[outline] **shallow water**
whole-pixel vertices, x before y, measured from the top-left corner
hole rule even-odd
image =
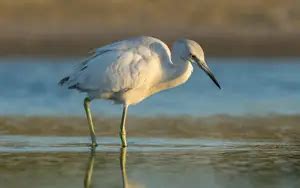
[[[130,107],[130,114],[141,116],[145,116],[161,114],[170,115],[181,115],[185,114],[197,116],[204,116],[218,114],[243,115],[247,114],[262,115],[271,113],[288,114],[300,114],[300,58],[283,58],[279,59],[269,58],[208,58],[207,61],[222,86],[223,90],[218,90],[209,78],[199,69],[195,67],[194,72],[190,80],[185,84],[179,87],[160,93],[149,98],[138,105]],[[83,115],[82,101],[85,95],[74,91],[66,90],[58,87],[57,82],[72,70],[75,64],[80,62],[83,58],[30,58],[0,58],[0,84],[2,87],[0,94],[0,115],[16,114],[27,115]],[[121,107],[117,105],[113,105],[109,102],[98,101],[92,104],[92,109],[95,114],[120,115],[121,111]]]
[[[206,139],[170,139],[148,138],[130,138],[127,151],[119,148],[119,142],[118,138],[106,137],[100,138],[99,142],[101,143],[94,153],[89,151],[87,144],[89,140],[85,137],[40,137],[18,136],[0,136],[0,177],[1,187],[9,188],[16,187],[123,187],[217,187],[300,187],[300,143],[290,143],[255,140],[228,140]]]
[[[152,188],[167,187],[209,187],[213,188],[226,187],[300,187],[300,143],[297,136],[299,132],[297,115],[300,111],[300,60],[295,58],[272,59],[238,58],[209,58],[208,62],[223,88],[220,92],[201,71],[196,70],[189,82],[182,86],[156,95],[136,106],[130,107],[130,115],[141,116],[153,116],[146,127],[144,119],[130,122],[129,130],[133,135],[128,138],[129,146],[128,150],[120,150],[118,137],[99,137],[100,146],[92,153],[88,147],[89,137],[27,136],[31,135],[88,135],[86,122],[76,118],[71,121],[69,116],[83,115],[82,100],[85,95],[72,91],[68,91],[56,86],[59,79],[70,71],[79,58],[0,58],[0,84],[2,88],[0,95],[0,115],[9,117],[2,117],[0,133],[0,187],[10,188],[21,187],[73,187],[148,187]],[[221,114],[246,116],[250,114],[255,116],[247,120],[222,116],[202,121],[171,119],[160,120],[163,114],[177,116],[187,114],[194,117]],[[94,114],[119,115],[121,108],[108,102],[95,102],[92,107]],[[96,121],[97,134],[105,131],[106,135],[116,135],[118,121],[109,118],[107,121]],[[53,118],[27,119],[24,115],[49,115]],[[171,131],[174,138],[146,138],[147,135],[170,137]],[[268,116],[271,112],[282,116]],[[222,120],[220,127],[213,124]],[[283,116],[287,114],[296,114],[296,116]],[[175,138],[184,136],[190,139]],[[262,116],[270,119],[258,119]],[[133,134],[140,131],[145,134]],[[25,134],[13,136],[9,134]],[[144,130],[135,129],[139,126]],[[63,116],[55,120],[56,116]],[[116,130],[110,128],[116,126]],[[132,137],[135,135],[144,137]]]

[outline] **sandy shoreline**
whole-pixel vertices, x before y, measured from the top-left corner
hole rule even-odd
[[[199,42],[205,50],[207,56],[224,57],[233,57],[252,56],[265,57],[272,56],[277,57],[296,56],[300,56],[300,38],[298,33],[291,34],[281,33],[273,34],[239,35],[235,34],[227,35],[223,33],[213,34],[200,34],[196,35],[191,35],[188,37]],[[41,37],[33,35],[28,38],[23,36],[13,36],[7,37],[4,35],[0,36],[0,55],[3,56],[27,55],[32,56],[36,55],[57,56],[85,56],[91,50],[106,44],[134,36],[138,36],[142,34],[131,33],[120,35],[104,36],[100,34],[75,34],[70,33],[69,35],[48,35]],[[160,34],[162,35],[152,35],[162,39],[170,46],[180,35],[173,37],[167,37],[167,35]]]
[[[133,117],[129,117],[127,129],[128,135],[140,137],[160,137],[183,138],[208,138],[231,139],[271,139],[287,141],[299,140],[300,130],[299,121],[300,123],[300,115],[272,115],[264,117],[257,117],[253,116],[245,117],[235,117],[222,115],[213,116],[198,118],[184,116],[180,117],[151,117],[147,118]],[[89,135],[88,128],[86,121],[83,117],[26,117],[2,116],[0,119],[0,135],[45,135],[70,136]],[[96,132],[98,136],[118,136],[119,126],[119,119],[112,117],[95,117]]]

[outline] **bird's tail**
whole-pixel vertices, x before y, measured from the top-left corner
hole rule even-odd
[[[70,76],[66,76],[68,77],[65,77],[58,82],[58,85],[63,86],[65,86],[69,89],[76,89],[80,91],[85,91],[84,89],[80,88],[79,83],[74,83],[70,80]]]
[[[70,77],[68,76],[66,77],[65,77],[58,82],[59,85],[62,86],[67,82],[69,81]]]

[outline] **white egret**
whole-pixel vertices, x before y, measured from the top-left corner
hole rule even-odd
[[[97,146],[93,122],[90,107],[90,102],[94,99],[100,98],[101,99],[111,100],[118,104],[123,104],[123,111],[120,129],[120,136],[122,143],[122,148],[127,146],[125,125],[128,106],[138,103],[150,96],[163,90],[175,87],[184,83],[189,79],[193,70],[192,64],[197,64],[213,81],[220,89],[220,85],[205,62],[204,53],[200,45],[194,41],[186,39],[182,39],[178,40],[172,45],[172,53],[166,44],[160,40],[152,37],[143,36],[113,43],[102,47],[95,50],[93,55],[80,64],[70,75],[63,78],[59,83],[61,85],[87,93],[87,97],[84,100],[84,106],[88,122],[93,147]]]

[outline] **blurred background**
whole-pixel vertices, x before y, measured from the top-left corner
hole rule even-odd
[[[169,43],[180,37],[188,37],[198,41],[205,47],[208,56],[245,56],[296,56],[300,54],[300,41],[299,37],[300,27],[300,0],[254,0],[250,1],[230,0],[195,0],[179,1],[175,3],[171,0],[141,0],[137,1],[127,0],[96,1],[92,0],[24,0],[20,1],[0,0],[0,55],[85,55],[88,50],[113,41],[133,36],[144,35],[156,36]]]
[[[84,117],[82,102],[85,94],[60,88],[57,83],[61,78],[71,72],[74,66],[82,61],[92,49],[119,40],[135,36],[148,35],[160,38],[170,46],[174,40],[185,37],[195,40],[201,44],[204,49],[208,63],[222,86],[222,91],[218,90],[204,73],[195,67],[194,73],[189,82],[172,90],[163,92],[152,97],[138,105],[130,108],[130,116],[138,118],[151,118],[158,119],[163,117],[178,118],[169,125],[174,127],[181,118],[183,124],[198,124],[202,118],[208,118],[206,125],[211,124],[223,126],[226,121],[243,128],[257,117],[268,118],[256,125],[262,128],[278,117],[278,130],[282,124],[289,126],[296,124],[300,110],[300,66],[299,62],[300,48],[300,0],[254,0],[250,1],[230,0],[192,0],[182,1],[162,0],[141,0],[137,1],[123,0],[100,1],[88,0],[24,0],[20,1],[0,0],[0,83],[3,88],[0,93],[0,115],[2,115],[3,132],[13,133],[25,131],[20,129],[11,130],[12,125],[19,125],[17,118],[42,116],[39,121],[27,120],[21,124],[30,124],[40,128],[39,132],[47,131],[42,129],[46,117]],[[94,115],[99,118],[110,117],[120,117],[122,107],[103,101],[95,101],[92,106]],[[115,128],[111,119],[102,124]],[[194,122],[187,122],[186,116],[199,119]],[[156,125],[169,124],[164,122],[157,121]],[[63,119],[54,124],[62,125]],[[77,121],[68,125],[75,127]],[[118,131],[107,131],[114,134]],[[239,134],[250,134],[244,132]],[[196,129],[191,129],[191,133]]]

